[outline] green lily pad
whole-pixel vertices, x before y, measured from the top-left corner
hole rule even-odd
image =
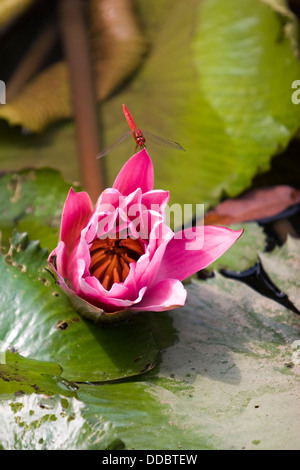
[[[234,230],[244,229],[243,234],[228,251],[212,264],[208,266],[207,270],[215,270],[226,269],[234,271],[243,271],[248,269],[253,266],[258,261],[259,253],[263,251],[266,245],[266,236],[262,227],[255,223],[249,223],[235,224],[228,227]]]
[[[0,338],[6,345],[15,347],[22,356],[41,361],[49,361],[60,365],[62,369],[62,376],[69,381],[109,381],[138,375],[152,368],[157,358],[158,350],[153,333],[149,327],[147,315],[128,323],[102,328],[84,320],[74,309],[68,296],[56,285],[52,275],[46,270],[47,250],[41,248],[37,242],[30,242],[26,234],[15,234],[7,257],[0,256],[0,275],[2,288],[0,294],[1,310],[0,314],[1,330]]]
[[[271,252],[264,253],[260,253],[260,258],[264,267],[267,272],[271,273],[273,282],[284,292],[288,292],[289,298],[300,311],[300,299],[299,295],[300,289],[300,245],[299,240],[288,236],[286,243],[282,247],[278,247]]]
[[[0,363],[0,393],[1,399],[12,394],[17,397],[25,394],[36,393],[50,395],[59,394],[63,394],[67,396],[73,396],[75,391],[78,387],[61,377],[61,369],[59,365],[51,362],[42,362],[22,357],[17,352],[13,352],[7,351],[2,351],[2,359]]]
[[[3,174],[0,178],[0,229],[2,233],[2,245],[6,246],[14,228],[20,232],[26,231],[32,239],[39,239],[43,246],[51,250],[56,246],[59,234],[60,222],[62,209],[67,195],[71,185],[65,181],[57,170],[46,168],[37,170],[33,169],[26,169],[16,172]]]
[[[299,412],[300,348],[295,346],[299,343],[299,318],[277,303],[262,296],[244,284],[217,275],[207,281],[194,282],[187,287],[188,296],[186,305],[169,313],[173,328],[177,335],[177,341],[163,349],[160,366],[138,381],[105,386],[100,388],[82,384],[78,391],[78,396],[97,413],[111,420],[127,448],[144,449],[163,449],[268,450],[299,449]],[[161,318],[153,318],[159,322]]]
[[[34,394],[0,402],[1,425],[0,430],[0,449],[5,450],[116,450],[124,447],[110,423],[99,417],[96,423],[93,419],[86,419],[84,412],[84,405],[75,398],[67,398],[58,396],[48,397]]]

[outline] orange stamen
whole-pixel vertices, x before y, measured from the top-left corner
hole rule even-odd
[[[130,271],[130,263],[135,263],[144,252],[143,247],[138,240],[129,238],[125,239],[113,239],[108,238],[104,239],[95,239],[92,243],[90,247],[91,260],[90,267],[90,274],[98,279],[102,284],[105,289],[109,290],[114,283],[124,282]]]

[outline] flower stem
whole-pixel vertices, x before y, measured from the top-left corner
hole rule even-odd
[[[59,20],[65,53],[69,71],[71,90],[72,103],[77,132],[80,167],[83,186],[89,194],[94,203],[104,188],[104,174],[103,161],[95,159],[100,150],[99,127],[97,116],[95,84],[94,84],[86,26],[85,21],[85,12],[83,8],[83,2],[80,0],[61,0],[58,5]]]

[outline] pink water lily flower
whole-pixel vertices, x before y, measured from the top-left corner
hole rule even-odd
[[[125,312],[156,311],[168,310],[185,304],[187,293],[181,281],[199,270],[203,269],[219,257],[238,239],[242,232],[215,226],[201,226],[174,233],[166,224],[165,210],[169,200],[169,192],[161,190],[153,190],[154,175],[152,161],[144,148],[128,160],[119,173],[112,187],[102,191],[94,209],[87,192],[76,193],[71,187],[65,203],[62,216],[59,244],[49,256],[48,263],[56,275],[58,284],[67,292],[80,312],[97,320],[104,317],[114,318]]]

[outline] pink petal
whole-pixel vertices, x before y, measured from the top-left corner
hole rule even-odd
[[[97,278],[93,276],[89,276],[84,279],[80,280],[80,286],[81,291],[87,295],[93,296],[106,303],[112,303],[116,301],[127,301],[131,304],[135,299],[137,295],[132,295],[132,293],[128,287],[123,283],[114,283],[111,289],[108,291],[104,288]]]
[[[157,222],[150,233],[150,239],[145,253],[137,262],[134,266],[134,273],[136,281],[139,286],[146,285],[150,288],[155,281],[159,272],[161,263],[163,259],[165,250],[169,240],[171,240],[173,233],[171,229],[160,222]]]
[[[153,189],[154,177],[153,167],[152,162],[145,148],[131,157],[125,164],[119,173],[112,187],[117,190],[124,195],[128,195],[133,192],[140,187],[143,193],[147,192]]]
[[[65,276],[66,278],[66,266],[67,260],[65,243],[62,241],[60,241],[57,246],[50,254],[48,258],[48,263],[52,270],[53,269],[58,274],[64,278]]]
[[[79,295],[98,307],[102,308],[104,311],[109,312],[125,308],[131,306],[133,301],[126,299],[119,298],[115,298],[107,296],[107,292],[103,287],[103,292],[99,289],[99,285],[97,283],[97,279],[92,277],[87,277],[86,279],[80,278],[79,281]]]
[[[66,276],[65,266],[66,264],[66,258],[65,247],[64,242],[61,241],[48,257],[48,264],[51,269],[55,274],[57,278],[57,284],[64,290],[69,294],[76,294],[72,289],[71,290],[64,280]]]
[[[197,227],[186,229],[182,232],[177,232],[174,237],[167,245],[165,252],[156,281],[168,278],[175,278],[179,280],[183,280],[198,271],[206,267],[222,255],[242,234],[244,230],[234,231],[227,228],[215,226],[197,226]]]
[[[180,281],[173,279],[165,279],[146,291],[143,298],[141,302],[130,308],[131,310],[136,311],[163,311],[172,309],[184,305],[186,300],[187,293]]]
[[[86,225],[93,211],[92,204],[88,194],[85,192],[76,193],[71,187],[70,189],[63,210],[61,223],[60,240],[64,242],[66,246],[68,255],[80,236],[80,232]]]
[[[125,295],[128,290],[125,286],[120,285],[119,287],[123,290],[122,295],[124,298],[117,297],[112,295],[112,290],[108,292],[103,288],[95,277],[88,277],[85,279],[81,278],[79,281],[80,290],[78,294],[79,296],[94,305],[108,313],[119,311],[124,309],[129,308],[133,305],[141,301],[146,290],[146,287],[142,288],[137,294],[136,298],[130,301],[129,294],[126,299]],[[115,283],[114,286],[118,287]]]
[[[118,190],[111,188],[106,188],[100,195],[95,206],[95,213],[102,212],[106,212],[115,209],[119,206],[120,198],[122,198],[122,196]]]
[[[77,293],[79,290],[79,280],[83,277],[89,275],[90,255],[89,249],[87,244],[84,239],[84,234],[82,234],[80,239],[72,251],[68,259],[67,264],[67,270],[66,274],[68,279],[74,287],[74,289]]]
[[[165,209],[166,206],[169,201],[169,193],[168,191],[158,190],[153,190],[143,194],[142,199],[142,204],[145,205],[146,209],[161,212]]]

